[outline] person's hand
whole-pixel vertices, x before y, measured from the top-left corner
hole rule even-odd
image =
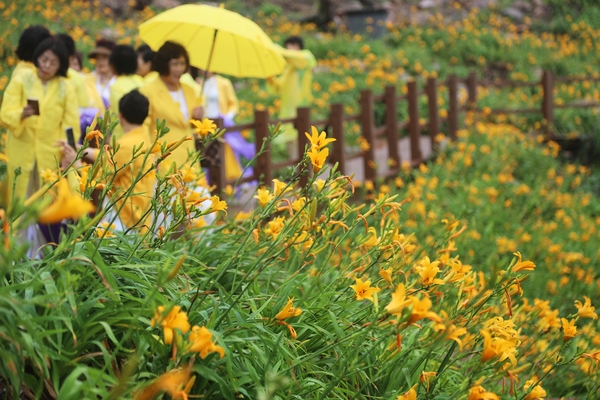
[[[35,111],[33,107],[29,105],[26,105],[23,109],[21,116],[21,120],[25,119],[33,115],[34,115]]]
[[[204,109],[202,106],[198,106],[194,108],[192,112],[192,118],[197,120],[201,120],[204,116]]]
[[[75,160],[77,155],[77,150],[70,146],[67,141],[63,140],[58,140],[54,143],[56,147],[60,147],[62,150],[63,156],[61,159],[61,168],[65,168],[72,164]]]

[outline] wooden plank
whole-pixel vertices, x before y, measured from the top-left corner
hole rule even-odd
[[[408,86],[409,131],[411,152],[411,160],[421,159],[422,157],[420,146],[420,130],[419,116],[418,93],[416,81],[409,81]]]
[[[362,131],[362,135],[369,145],[369,149],[364,151],[364,155],[363,162],[366,180],[374,181],[376,178],[376,171],[374,157],[374,149],[373,149],[375,141],[374,134],[374,104],[372,91],[368,90],[363,90],[360,97],[361,111],[362,116],[361,121]]]

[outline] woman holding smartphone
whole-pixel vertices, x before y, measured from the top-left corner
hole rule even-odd
[[[48,38],[41,42],[34,52],[33,61],[36,67],[36,71],[26,71],[11,80],[5,91],[0,113],[0,118],[8,127],[6,150],[8,161],[6,178],[3,187],[3,199],[6,206],[12,201],[23,201],[40,187],[40,177],[43,171],[48,170],[55,171],[60,164],[61,150],[55,146],[56,140],[67,140],[66,129],[72,128],[76,138],[80,135],[78,102],[74,91],[67,81],[66,76],[69,65],[69,54],[63,43],[58,38]],[[20,175],[16,178],[15,169],[20,168]]]

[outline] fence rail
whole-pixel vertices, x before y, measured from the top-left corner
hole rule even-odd
[[[377,140],[385,139],[391,166],[388,176],[396,175],[402,163],[399,147],[400,131],[407,130],[410,144],[410,162],[413,167],[425,161],[420,146],[421,133],[427,129],[434,155],[438,148],[434,139],[440,132],[441,122],[447,122],[447,136],[455,141],[460,125],[460,113],[466,111],[482,111],[477,105],[478,87],[510,88],[541,87],[542,99],[539,108],[510,109],[506,108],[491,109],[490,113],[507,114],[525,114],[542,113],[544,132],[548,139],[555,137],[552,130],[555,108],[586,108],[599,106],[596,102],[556,104],[554,98],[554,83],[600,82],[600,77],[554,77],[550,71],[544,71],[540,82],[502,81],[479,80],[474,71],[465,78],[460,78],[455,74],[449,75],[447,80],[441,82],[431,76],[420,91],[415,80],[407,82],[407,93],[399,96],[395,86],[387,86],[381,94],[376,95],[369,89],[361,91],[359,100],[360,112],[354,115],[345,115],[343,104],[337,103],[329,105],[329,118],[311,122],[309,107],[297,108],[297,117],[284,119],[271,119],[267,110],[254,110],[254,122],[224,128],[226,132],[251,130],[255,132],[256,150],[258,155],[265,139],[269,136],[269,126],[281,123],[292,123],[298,132],[298,153],[295,159],[277,163],[272,162],[270,144],[266,144],[265,151],[257,156],[253,176],[228,181],[225,176],[224,153],[223,141],[214,142],[212,151],[218,154],[208,166],[209,180],[218,194],[228,184],[257,181],[267,184],[271,183],[274,170],[296,164],[302,159],[305,145],[309,143],[303,132],[310,132],[312,125],[326,126],[335,140],[330,158],[331,162],[339,164],[340,173],[347,174],[347,160],[361,157],[363,162],[365,180],[375,180],[377,176],[374,148]],[[361,126],[361,134],[368,145],[361,151],[349,154],[346,149],[344,122],[355,121]],[[446,86],[448,91],[448,112],[445,118],[440,117],[438,105],[438,94],[440,86]],[[420,122],[419,102],[422,95],[427,98],[428,115],[425,124]],[[375,106],[382,103],[385,110],[384,124],[376,127]],[[397,110],[398,104],[407,102],[408,120],[399,121]],[[465,85],[468,94],[465,106],[461,108],[458,95],[460,83]],[[224,127],[222,119],[214,121],[220,129]],[[303,174],[299,183],[306,184],[308,177]]]

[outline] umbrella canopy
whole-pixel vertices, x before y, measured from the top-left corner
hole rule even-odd
[[[184,46],[189,53],[191,65],[204,70],[239,77],[267,78],[281,73],[285,65],[285,60],[275,48],[273,43],[266,33],[254,22],[236,13],[223,8],[204,5],[186,4],[172,9],[155,16],[139,26],[140,38],[155,51],[167,41],[174,41]]]

